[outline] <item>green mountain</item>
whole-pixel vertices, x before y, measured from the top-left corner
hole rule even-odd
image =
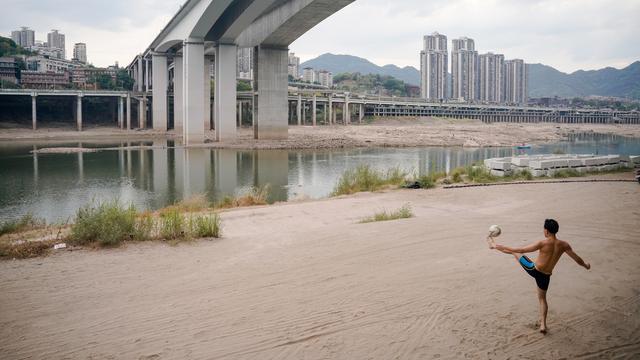
[[[555,96],[569,98],[593,95],[602,96],[625,97],[629,98],[640,99],[640,60],[622,69],[616,69],[610,67],[598,70],[586,71],[581,70],[570,74],[563,73],[549,66],[540,64],[528,64],[529,78],[529,96],[533,98],[540,97],[551,97]],[[317,70],[328,70],[335,74],[346,73],[374,74],[378,75],[391,76],[412,85],[420,85],[420,72],[416,68],[410,67],[401,68],[394,65],[379,66],[363,58],[347,55],[324,54],[314,59],[302,63],[300,67],[311,67]]]
[[[617,69],[610,67],[598,70],[585,71],[581,70],[568,74],[559,71],[549,66],[538,64],[528,64],[529,78],[529,96],[533,98],[538,97],[551,97],[555,96],[568,98],[594,95],[599,96],[625,97],[629,98],[640,99],[640,61],[637,61],[622,69]]]
[[[391,65],[379,66],[363,58],[349,55],[336,55],[328,53],[316,58],[305,62],[300,65],[301,69],[306,67],[310,67],[319,70],[327,70],[334,74],[347,73],[354,73],[390,76],[403,81],[406,83],[419,86],[420,84],[420,71],[412,67],[401,68],[395,65]]]

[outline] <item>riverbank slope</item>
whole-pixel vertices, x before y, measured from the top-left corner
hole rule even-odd
[[[574,358],[585,356],[606,358],[640,353],[640,267],[636,266],[640,242],[639,188],[637,183],[573,183],[565,184],[537,184],[456,189],[404,190],[223,212],[223,239],[173,247],[156,243],[146,243],[113,250],[61,252],[44,259],[0,262],[0,351],[9,358],[97,358],[222,359],[451,358]],[[484,239],[488,226],[497,222],[504,229],[499,241],[516,247],[541,238],[543,220],[552,217],[560,221],[560,237],[571,242],[575,251],[594,266],[589,272],[563,257],[554,273],[549,291],[550,333],[544,337],[534,329],[538,306],[534,281],[510,257],[488,249]],[[416,217],[397,221],[357,224],[361,219],[380,209],[394,210],[409,202]]]

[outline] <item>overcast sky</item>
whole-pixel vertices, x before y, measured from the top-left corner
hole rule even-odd
[[[358,0],[310,31],[289,47],[304,61],[327,52],[364,57],[379,65],[392,64],[418,67],[423,35],[436,31],[447,35],[449,39],[465,36],[475,39],[477,51],[502,53],[508,58],[521,58],[530,63],[544,63],[565,72],[594,69],[610,66],[620,68],[640,59],[640,0]],[[58,29],[66,35],[67,53],[70,58],[74,42],[86,42],[89,61],[98,66],[110,65],[116,61],[126,66],[136,54],[144,50],[185,0],[3,0],[0,15],[0,31],[4,36],[23,25],[36,30],[36,39],[46,41],[46,34],[51,29]]]

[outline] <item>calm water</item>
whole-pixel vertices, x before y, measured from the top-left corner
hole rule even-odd
[[[402,169],[420,174],[451,169],[491,157],[508,156],[522,152],[508,148],[492,148],[474,149],[431,147],[425,148],[388,148],[304,151],[246,151],[179,148],[166,141],[150,142],[108,143],[81,143],[85,147],[114,147],[119,149],[80,154],[30,154],[34,148],[53,147],[78,147],[79,142],[50,144],[38,143],[16,145],[0,144],[0,220],[15,218],[30,212],[49,221],[66,221],[81,206],[91,201],[118,198],[127,203],[131,202],[141,209],[157,209],[194,194],[206,193],[212,202],[227,194],[238,194],[254,186],[271,185],[272,191],[270,201],[284,201],[302,196],[316,198],[328,196],[342,172],[362,163],[384,170],[398,166]],[[590,134],[574,135],[566,142],[535,147],[525,152],[530,154],[547,153],[560,150],[567,153],[622,154],[640,154],[640,139]],[[128,144],[152,146],[145,149],[124,149]]]

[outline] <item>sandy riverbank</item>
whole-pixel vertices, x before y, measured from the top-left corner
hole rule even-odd
[[[289,127],[289,140],[279,141],[254,140],[252,130],[246,128],[240,129],[238,139],[221,143],[213,142],[214,132],[207,132],[207,143],[201,146],[218,148],[255,149],[305,149],[328,148],[380,147],[458,146],[476,147],[481,146],[510,146],[521,143],[535,144],[560,141],[571,133],[593,132],[633,137],[640,137],[640,125],[542,124],[513,124],[507,123],[487,124],[473,120],[459,120],[419,118],[396,119],[379,120],[369,125],[301,127],[293,126]],[[41,129],[36,131],[22,128],[0,129],[0,142],[13,142],[39,140],[118,140],[180,138],[173,130],[166,134],[151,130],[137,131],[126,131],[110,128],[87,128],[81,134],[70,128]]]
[[[640,353],[640,267],[636,266],[640,245],[640,189],[636,183],[579,183],[571,184],[518,185],[481,188],[398,191],[224,212],[224,239],[170,247],[152,242],[114,250],[62,252],[43,259],[0,262],[0,353],[11,359],[33,358],[222,359],[316,359],[543,358],[629,358]],[[564,258],[556,269],[550,286],[550,332],[545,338],[532,327],[538,311],[534,283],[511,258],[488,250],[483,238],[489,224],[501,223],[504,233],[500,240],[515,246],[540,238],[542,221],[549,216],[560,220],[561,234],[594,267],[590,273]],[[380,208],[395,209],[410,202],[415,218],[367,225],[356,223]]]

